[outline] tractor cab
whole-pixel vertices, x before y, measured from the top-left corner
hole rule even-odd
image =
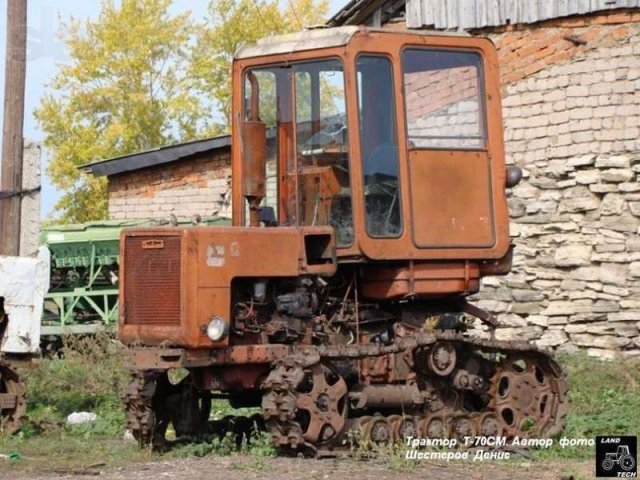
[[[489,40],[457,35],[422,32],[374,30],[361,27],[342,27],[268,38],[237,53],[233,69],[233,138],[234,224],[238,226],[259,225],[260,217],[275,225],[296,227],[328,225],[334,227],[338,259],[344,260],[435,260],[450,259],[497,260],[506,256],[509,248],[508,221],[505,192],[506,180],[502,132],[498,63],[494,46]]]

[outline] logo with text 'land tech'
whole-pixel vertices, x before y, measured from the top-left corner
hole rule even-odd
[[[637,478],[637,436],[596,436],[596,477],[617,478]]]

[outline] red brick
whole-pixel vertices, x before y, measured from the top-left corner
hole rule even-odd
[[[629,35],[629,31],[627,27],[620,27],[615,29],[610,32],[611,36],[616,40],[621,40],[625,38]]]
[[[601,15],[593,17],[592,22],[594,24],[609,24],[626,23],[631,21],[631,15],[628,13],[613,13],[609,14]]]

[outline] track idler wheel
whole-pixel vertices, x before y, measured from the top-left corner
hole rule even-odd
[[[465,438],[475,438],[477,433],[475,423],[470,416],[466,415],[460,415],[453,418],[451,422],[451,428],[453,436],[460,444],[465,445]]]
[[[4,363],[0,363],[0,433],[11,434],[16,433],[21,428],[22,420],[26,412],[26,408],[25,387],[17,372]]]
[[[550,437],[558,433],[563,428],[568,406],[566,397],[567,383],[560,367],[551,357],[541,353],[516,353],[508,356],[500,365],[492,380],[491,391],[492,399],[491,406],[494,410],[503,430],[507,436],[526,436],[530,435]]]
[[[296,403],[298,418],[308,416],[308,420],[302,421],[302,430],[304,439],[308,442],[313,444],[326,442],[336,437],[341,433],[345,426],[347,414],[347,395],[348,389],[344,379],[322,364],[316,364],[310,369],[297,394]]]
[[[418,421],[414,417],[408,416],[393,416],[392,422],[393,436],[396,441],[404,443],[407,438],[413,438],[420,437]]]
[[[426,438],[449,438],[449,425],[445,415],[438,414],[430,414],[425,418],[419,421],[419,427],[421,435]]]
[[[491,412],[488,412],[480,415],[476,422],[477,427],[477,431],[481,437],[501,437],[504,431],[502,422],[499,420],[495,414]]]

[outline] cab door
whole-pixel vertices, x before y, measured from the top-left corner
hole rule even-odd
[[[401,59],[405,102],[407,155],[413,244],[420,249],[485,248],[495,245],[496,237],[493,209],[491,163],[487,144],[484,97],[482,58],[478,52],[460,50],[425,48],[404,48]]]
[[[359,248],[366,257],[373,260],[486,260],[503,258],[507,254],[510,243],[505,185],[506,173],[502,127],[500,79],[497,52],[490,40],[467,36],[438,35],[431,32],[402,32],[362,32],[349,44],[349,51],[355,60],[351,79],[356,91],[350,103],[352,147],[354,154],[354,204]]]

